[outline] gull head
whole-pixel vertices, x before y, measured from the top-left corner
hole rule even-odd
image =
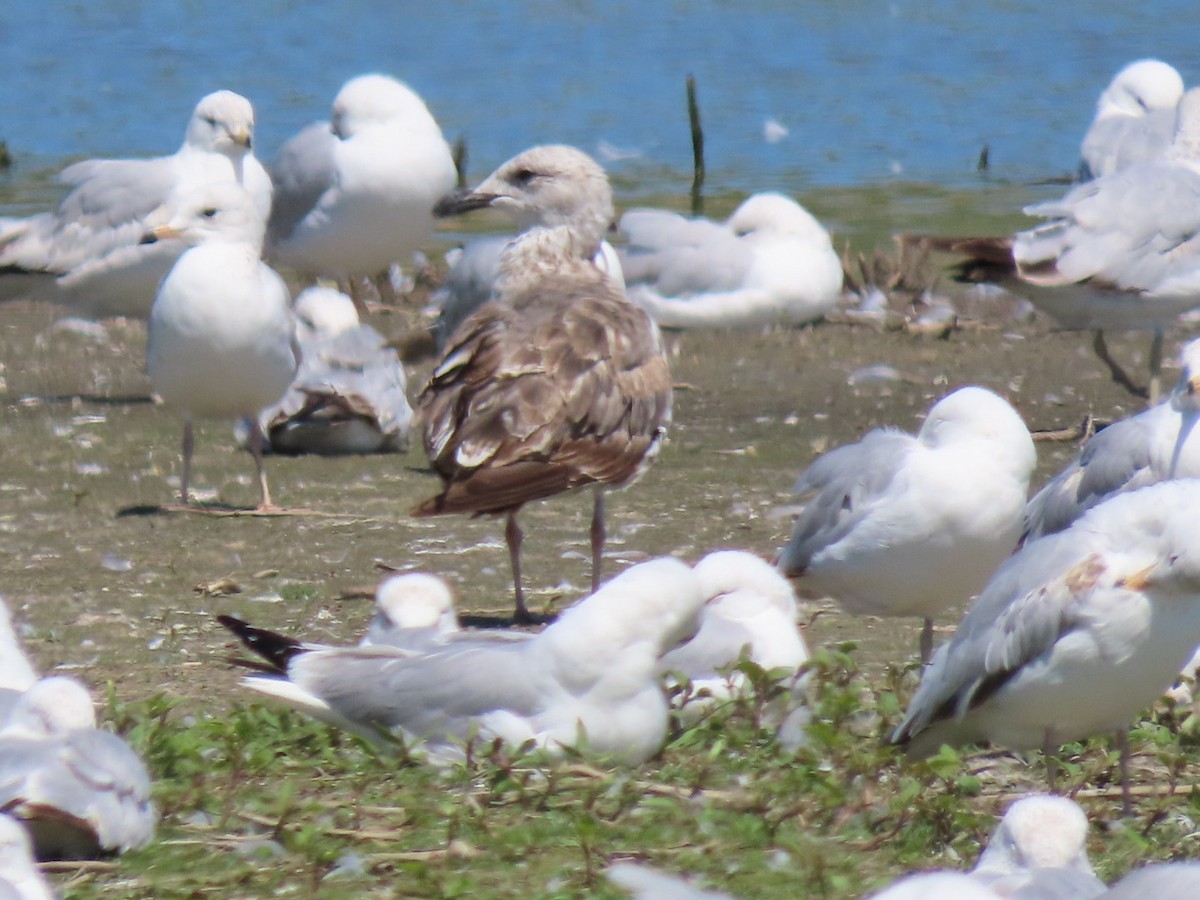
[[[397,125],[422,133],[431,129],[440,136],[441,132],[423,100],[406,85],[394,78],[381,74],[368,74],[356,77],[345,83],[335,98],[331,112],[331,129],[338,138],[345,140],[374,125]]]
[[[144,239],[142,243],[152,243],[159,240],[180,239],[190,247],[213,241],[240,242],[252,244],[261,249],[265,233],[265,223],[254,199],[244,188],[232,181],[208,183],[173,193],[163,205],[151,215],[151,221],[159,221]]]
[[[360,324],[360,319],[351,298],[335,288],[317,285],[304,289],[295,299],[293,308],[296,315],[298,324],[303,326],[313,336],[332,337],[356,327]]]
[[[92,700],[86,687],[75,679],[64,676],[51,676],[40,680],[18,699],[2,732],[5,737],[47,738],[60,736],[74,730],[96,728],[96,722]]]
[[[1174,409],[1181,413],[1200,413],[1200,340],[1195,340],[1188,343],[1181,352],[1180,359],[1182,369],[1179,380],[1172,391],[1168,401]]]
[[[1142,59],[1129,64],[1120,71],[1101,95],[1097,105],[1097,117],[1102,118],[1115,115],[1142,116],[1153,110],[1174,108],[1184,93],[1184,82],[1178,71],[1167,63],[1154,59]]]
[[[545,145],[529,149],[504,163],[473,190],[443,198],[434,209],[435,216],[450,216],[486,207],[500,210],[523,230],[536,226],[573,228],[587,247],[596,248],[613,222],[614,212],[611,186],[604,169],[582,150],[566,145]]]
[[[694,571],[710,606],[723,606],[728,608],[729,618],[749,618],[768,608],[773,608],[794,620],[797,616],[798,604],[792,585],[774,566],[754,554],[735,550],[710,552],[695,565]]]
[[[997,466],[1004,459],[1015,474],[1021,474],[1028,479],[1036,465],[1036,450],[1026,425],[1013,407],[1001,397],[989,390],[976,386],[968,386],[952,392],[933,406],[919,432],[918,439],[928,447],[939,447],[958,442],[979,441],[988,443],[995,451]]]
[[[404,629],[440,627],[444,630],[457,630],[457,622],[451,589],[440,577],[424,573],[405,573],[391,576],[381,582],[376,591],[375,600],[379,613],[395,627]]]
[[[1036,795],[1017,800],[1009,807],[980,858],[975,870],[979,874],[1004,874],[1046,868],[1065,868],[1094,874],[1085,848],[1089,822],[1078,805],[1068,798],[1046,795]]]
[[[233,159],[241,159],[252,147],[255,119],[252,104],[244,97],[227,89],[209,94],[200,100],[194,111],[186,131],[185,144],[195,149],[221,153]]]
[[[752,240],[758,236],[787,235],[829,242],[828,234],[823,226],[801,206],[788,196],[774,192],[752,194],[737,208],[727,221],[726,225],[736,236]]]

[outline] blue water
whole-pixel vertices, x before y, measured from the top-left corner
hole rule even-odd
[[[325,114],[341,82],[364,71],[386,71],[407,81],[424,96],[449,137],[466,136],[474,177],[534,142],[564,141],[604,154],[609,169],[632,190],[687,187],[692,154],[684,101],[684,78],[696,76],[706,134],[710,187],[720,190],[851,186],[893,181],[969,184],[981,146],[988,144],[996,174],[1018,180],[1071,171],[1098,93],[1121,64],[1151,54],[1173,63],[1191,85],[1200,73],[1195,57],[1200,11],[1194,0],[1069,2],[1014,0],[759,2],[611,2],[345,0],[339,3],[100,0],[54,3],[41,0],[4,0],[0,7],[0,132],[19,162],[13,180],[82,156],[155,154],[174,150],[195,100],[221,86],[246,94],[257,106],[259,154],[268,159],[293,130]],[[768,117],[790,129],[789,137],[773,145],[763,138]]]

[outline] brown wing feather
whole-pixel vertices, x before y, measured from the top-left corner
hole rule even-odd
[[[442,494],[416,507],[415,515],[457,512],[498,513],[517,508],[524,503],[592,483],[623,485],[632,480],[658,449],[671,413],[671,380],[655,329],[646,313],[628,300],[600,273],[591,281],[547,275],[535,288],[482,307],[461,325],[417,403],[426,451],[446,486]]]

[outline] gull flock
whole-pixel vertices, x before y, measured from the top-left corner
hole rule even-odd
[[[674,386],[663,330],[806,325],[832,313],[843,291],[842,267],[827,230],[790,196],[753,193],[722,223],[648,208],[617,215],[607,173],[581,149],[553,144],[523,149],[472,189],[459,191],[452,153],[428,107],[408,86],[384,74],[357,76],[336,93],[329,118],[302,129],[266,168],[253,155],[254,112],[246,98],[221,90],[198,102],[176,154],[147,160],[85,160],[60,173],[68,192],[53,211],[0,220],[0,299],[44,299],[82,317],[132,316],[148,320],[147,369],[154,392],[184,426],[178,510],[205,511],[190,493],[195,418],[229,419],[255,463],[261,514],[280,513],[267,484],[265,454],[401,452],[416,433],[440,484],[411,514],[503,517],[517,622],[542,630],[476,630],[460,626],[449,586],[434,573],[403,573],[378,586],[375,616],[358,644],[338,647],[270,631],[231,615],[219,620],[250,652],[247,690],[385,746],[399,742],[435,766],[459,762],[476,741],[637,766],[662,751],[674,716],[693,717],[755,690],[743,667],[750,663],[787,679],[787,691],[764,719],[790,748],[805,743],[810,654],[801,625],[804,598],[835,598],[851,613],[922,618],[919,683],[890,741],[916,759],[959,744],[1045,752],[1051,792],[1060,745],[1103,732],[1117,733],[1125,813],[1132,809],[1126,729],[1168,689],[1200,643],[1200,464],[1190,438],[1200,407],[1200,341],[1183,349],[1179,384],[1158,402],[1163,332],[1200,302],[1200,99],[1166,63],[1143,59],[1121,71],[1102,95],[1081,149],[1081,181],[1060,200],[1027,209],[1046,223],[1008,237],[939,239],[938,246],[968,255],[962,270],[1018,287],[1064,326],[1094,330],[1099,354],[1105,329],[1152,331],[1150,408],[1099,431],[1061,473],[1029,497],[1037,452],[1020,412],[999,394],[971,384],[944,393],[913,435],[890,425],[816,458],[798,478],[791,539],[762,553],[717,549],[694,562],[649,558],[605,579],[606,491],[632,486],[659,457],[672,423]],[[89,688],[63,675],[40,677],[0,603],[0,895],[53,896],[33,861],[117,854],[152,842],[156,825],[150,773],[125,741],[97,724]],[[1095,877],[1084,848],[1089,823],[1071,800],[1047,795],[1013,803],[973,871],[915,874],[877,897],[1132,896],[1133,891],[1196,889],[1195,867],[1149,867],[1110,889]],[[412,386],[396,348],[368,323],[367,280],[390,302],[391,270],[428,242],[437,219],[489,208],[507,216],[517,233],[467,244],[435,294],[437,359],[426,383]],[[545,624],[525,604],[518,514],[527,504],[586,487],[592,489],[590,592]],[[608,877],[637,896],[720,896],[644,866],[617,864]],[[953,635],[935,648],[934,618],[969,604]]]

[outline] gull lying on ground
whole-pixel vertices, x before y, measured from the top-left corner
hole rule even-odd
[[[969,277],[1006,282],[1067,328],[1094,329],[1096,354],[1109,366],[1115,380],[1137,393],[1145,394],[1109,355],[1103,334],[1107,330],[1138,330],[1154,332],[1150,356],[1150,402],[1158,401],[1163,331],[1175,322],[1179,315],[1200,305],[1200,88],[1188,91],[1179,103],[1176,131],[1162,155],[1076,187],[1059,200],[1027,207],[1024,212],[1050,221],[1007,239],[970,239],[948,242],[948,248],[976,257],[963,265],[964,274],[981,262],[983,274]]]
[[[725,701],[747,689],[747,678],[741,671],[727,671],[744,657],[768,671],[787,670],[794,676],[810,655],[798,625],[798,605],[792,586],[773,566],[749,552],[727,550],[707,554],[693,568],[706,598],[699,631],[688,641],[667,653],[660,661],[659,670],[671,680],[680,675],[691,684],[692,694],[683,708],[684,715],[698,715],[716,702]],[[778,717],[782,721],[803,701],[806,678],[793,679],[790,701]],[[787,730],[786,742],[795,746],[802,741],[797,720],[795,729]]]
[[[457,179],[453,158],[437,123],[420,97],[403,83],[380,73],[351,78],[340,90],[333,103],[330,121],[311,124],[285,143],[270,167],[277,191],[268,230],[268,258],[308,276],[347,279],[357,303],[357,278],[379,276],[394,262],[404,261],[428,239],[435,224],[432,211],[437,199],[453,188]]]
[[[376,329],[360,321],[349,297],[327,288],[308,288],[297,298],[297,341],[301,360],[294,378],[283,397],[260,412],[257,420],[271,452],[289,454],[345,455],[396,452],[406,450],[413,413],[406,394],[407,379],[398,353]],[[244,425],[239,430],[239,441],[246,446],[250,436]],[[354,317],[352,326],[343,318],[346,308]],[[315,307],[329,305],[328,312]],[[320,292],[315,301],[311,292]]]
[[[724,224],[705,219],[689,219],[672,212],[649,209],[632,209],[621,218],[620,229],[630,240],[619,250],[629,298],[642,305],[663,328],[713,328],[808,323],[821,318],[835,306],[843,284],[843,269],[826,229],[794,200],[779,193],[758,193],[745,200]]]
[[[566,611],[542,632],[524,641],[448,642],[445,648],[417,654],[385,646],[307,650],[285,637],[272,644],[273,635],[229,617],[219,619],[257,653],[269,658],[271,674],[249,675],[243,684],[293,707],[378,741],[382,729],[421,743],[433,761],[461,759],[463,744],[475,738],[489,742],[496,738],[515,748],[528,742],[553,753],[570,746],[637,764],[657,753],[666,738],[668,704],[657,674],[657,661],[666,651],[696,630],[704,598],[692,569],[677,560],[662,558],[632,567],[605,584],[601,590]]]
[[[57,676],[40,680],[24,694],[0,732],[0,808],[25,823],[39,858],[87,858],[139,848],[152,840],[157,817],[150,799],[150,781],[144,766],[131,749],[116,735],[96,728],[92,702],[86,688],[74,679]]]
[[[1040,748],[1049,753],[1063,743],[1106,731],[1119,732],[1125,804],[1129,809],[1128,749],[1124,734],[1132,718],[1162,695],[1200,640],[1200,538],[1193,523],[1200,499],[1200,481],[1182,478],[1117,495],[1087,512],[1068,529],[1031,542],[1001,566],[968,611],[951,641],[939,648],[892,739],[915,757],[934,753],[943,744],[995,743],[1014,750]],[[1049,758],[1048,775],[1053,789],[1054,765]]]
[[[289,293],[281,278],[260,260],[264,224],[249,195],[235,183],[211,183],[183,196],[169,222],[153,231],[156,238],[181,238],[189,247],[162,282],[151,313],[148,335],[147,367],[154,392],[184,417],[180,503],[188,505],[194,417],[252,418],[248,447],[255,461],[260,491],[260,510],[272,505],[262,461],[262,432],[255,417],[259,410],[283,396],[297,370],[298,358]]]
[[[1095,875],[1086,851],[1088,822],[1081,808],[1070,799],[1046,795],[1033,795],[1016,800],[1008,808],[970,873],[948,872],[921,873],[901,879],[882,892],[871,896],[876,900],[955,900],[961,897],[988,900],[999,898],[1026,898],[1030,900],[1084,900],[1101,895],[1107,888]]]
[[[265,220],[271,208],[271,181],[251,151],[255,115],[249,101],[231,91],[218,91],[203,98],[195,108],[182,145],[175,155],[146,160],[87,160],[65,168],[59,177],[73,188],[55,210],[23,219],[0,219],[0,295],[52,300],[70,306],[75,315],[98,318],[110,316],[148,317],[158,285],[187,245],[174,239],[142,244],[145,234],[165,216],[161,208],[171,196],[213,181],[240,182],[252,196],[260,217]]]
[[[1105,176],[1134,164],[1148,161],[1161,154],[1170,141],[1176,125],[1176,108],[1184,92],[1184,84],[1179,72],[1167,63],[1154,59],[1142,59],[1129,64],[1120,70],[1099,97],[1094,118],[1082,142],[1080,176],[1084,180]]]
[[[57,895],[35,864],[30,838],[24,827],[13,817],[0,814],[0,899],[5,900],[51,900]]]
[[[644,311],[627,300],[621,287],[592,263],[612,216],[612,192],[604,170],[584,153],[570,146],[531,148],[508,161],[471,192],[439,203],[439,214],[453,214],[489,206],[504,211],[520,225],[540,222],[504,249],[496,299],[481,306],[452,335],[417,403],[425,451],[443,482],[443,491],[414,509],[417,516],[459,513],[504,515],[514,583],[516,619],[529,621],[521,579],[519,552],[522,536],[515,516],[525,503],[591,484],[595,490],[591,533],[593,590],[598,586],[604,540],[603,490],[633,484],[659,452],[671,416],[672,384],[658,329]]]
[[[380,582],[375,593],[376,612],[368,629],[359,646],[381,645],[421,651],[434,644],[443,643],[448,636],[464,634],[459,626],[452,592],[444,580],[434,575],[423,573],[392,574]]]
[[[858,443],[841,447],[818,458],[797,480],[794,490],[806,504],[778,561],[779,568],[805,592],[837,598],[850,612],[880,615],[917,615],[925,619],[921,643],[922,660],[929,659],[934,616],[978,593],[994,570],[1016,547],[1030,477],[1036,464],[1036,452],[1028,431],[1017,412],[999,396],[979,386],[956,390],[933,406],[916,437],[890,428],[872,431]]]
[[[1161,481],[1183,477],[1200,477],[1200,432],[1195,431],[1200,418],[1200,339],[1189,343],[1181,352],[1182,371],[1178,383],[1165,401],[1138,414],[1111,424],[1090,438],[1078,457],[1044,485],[1029,502],[1025,510],[1023,542],[1064,529],[1086,511],[1111,496]]]

